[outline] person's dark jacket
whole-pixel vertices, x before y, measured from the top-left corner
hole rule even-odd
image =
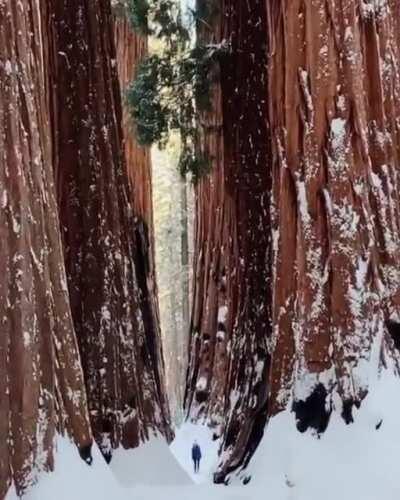
[[[192,448],[192,459],[195,460],[200,460],[202,456],[201,451],[201,450],[198,444],[194,444]]]

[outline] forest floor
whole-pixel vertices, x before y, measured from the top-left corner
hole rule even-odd
[[[333,412],[327,432],[319,437],[309,432],[301,434],[296,430],[293,413],[285,412],[272,419],[261,443],[246,472],[253,477],[247,486],[234,481],[228,486],[212,484],[212,474],[217,464],[217,443],[213,442],[208,428],[186,424],[177,430],[175,442],[169,448],[162,439],[154,438],[137,450],[116,452],[109,468],[98,451],[94,448],[94,463],[90,468],[79,458],[76,448],[64,438],[59,438],[55,473],[41,475],[39,483],[22,500],[339,500],[398,500],[400,496],[400,477],[399,468],[400,446],[400,399],[398,378],[383,376],[381,382],[374,384],[360,409],[354,413],[355,423],[347,426],[340,417],[340,411]],[[203,456],[200,474],[196,475],[192,471],[191,448],[194,439],[201,445]],[[11,491],[6,500],[18,500]]]

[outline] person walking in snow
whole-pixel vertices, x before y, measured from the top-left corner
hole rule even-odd
[[[192,448],[192,458],[194,465],[194,472],[197,473],[199,472],[200,462],[202,456],[200,447],[197,442],[198,441],[195,441]]]

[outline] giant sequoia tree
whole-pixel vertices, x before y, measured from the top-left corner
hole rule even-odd
[[[197,278],[186,405],[192,419],[204,413],[210,421],[224,415],[222,448],[224,457],[216,478],[221,479],[247,461],[260,438],[266,419],[291,404],[301,432],[310,427],[323,433],[333,410],[340,412],[347,423],[353,421],[352,408],[360,405],[368,390],[368,372],[376,373],[392,359],[397,363],[396,342],[388,334],[396,335],[399,293],[399,213],[398,196],[400,75],[397,63],[400,51],[398,0],[383,2],[311,2],[278,0],[265,2],[220,2],[220,22],[213,27],[215,40],[230,40],[230,55],[219,64],[222,69],[210,124],[222,125],[222,140],[215,129],[203,145],[214,153],[214,173],[199,186],[197,204]]]
[[[283,407],[293,391],[299,427],[313,426],[322,431],[329,417],[332,392],[338,393],[342,402],[341,412],[346,421],[352,421],[352,406],[360,404],[368,389],[368,381],[365,376],[365,364],[371,364],[373,372],[393,354],[394,345],[388,334],[388,320],[398,321],[399,282],[398,278],[399,250],[398,171],[399,161],[399,105],[400,75],[397,63],[400,47],[398,32],[398,0],[381,3],[365,2],[358,4],[351,2],[306,4],[278,2],[269,6],[270,33],[274,43],[269,76],[269,87],[272,98],[269,121],[274,132],[274,218],[276,247],[274,319],[276,327],[272,344],[275,354],[271,374],[271,395],[275,411]],[[303,403],[316,394],[320,396],[319,415],[306,415]],[[324,412],[325,398],[328,410]]]
[[[197,208],[194,306],[192,322],[192,337],[186,404],[192,419],[205,414],[212,422],[222,423],[218,430],[224,434],[224,447],[230,451],[236,446],[237,457],[231,459],[240,461],[258,442],[267,414],[267,375],[270,360],[266,342],[270,334],[270,233],[270,171],[269,167],[266,86],[266,12],[263,2],[245,3],[233,2],[224,6],[211,34],[203,28],[203,43],[220,43],[223,38],[230,40],[230,50],[220,61],[220,77],[213,93],[213,112],[205,113],[203,127],[203,145],[214,164],[212,174],[201,181],[197,189]]]
[[[244,3],[237,6],[227,5],[216,20],[214,32],[210,34],[206,28],[202,29],[202,43],[218,43],[229,34],[230,50],[220,61],[220,78],[213,91],[213,113],[204,113],[203,134],[203,147],[214,163],[212,174],[201,181],[197,189],[197,208],[194,306],[192,322],[192,336],[186,404],[192,418],[203,414],[219,426],[216,432],[225,434],[224,445],[229,451],[235,443],[240,443],[237,449],[240,461],[261,435],[256,435],[266,418],[267,371],[269,360],[266,341],[270,331],[269,274],[269,218],[270,174],[268,168],[268,135],[266,115],[267,109],[266,99],[259,99],[265,92],[266,70],[266,53],[265,46],[266,20],[264,6],[257,2],[251,7]]]
[[[169,417],[164,386],[163,367],[157,314],[149,299],[154,291],[148,289],[146,263],[149,259],[149,245],[138,248],[135,232],[141,231],[132,210],[122,137],[122,116],[120,87],[118,81],[112,14],[110,2],[72,0],[68,2],[51,2],[54,39],[52,51],[55,56],[53,78],[56,90],[53,99],[53,119],[58,197],[71,306],[79,343],[88,395],[89,409],[94,435],[104,454],[109,457],[112,449],[121,444],[126,447],[136,446],[147,437],[150,426],[170,438]]]
[[[164,363],[161,353],[161,337],[157,288],[155,270],[155,254],[154,239],[152,174],[150,152],[149,148],[139,144],[135,135],[134,125],[128,109],[126,95],[128,88],[136,74],[137,66],[148,53],[148,41],[146,36],[135,31],[129,21],[127,4],[119,4],[119,10],[115,7],[117,15],[114,19],[114,31],[115,35],[117,67],[123,105],[123,127],[125,159],[129,180],[129,189],[128,194],[133,211],[134,227],[134,257],[136,273],[139,289],[139,297],[144,325],[148,338],[154,339],[154,358],[156,365],[159,364],[160,373],[164,374]],[[160,380],[160,390],[159,397],[165,400],[165,389],[164,382]]]
[[[12,0],[0,2],[0,183],[1,197],[0,226],[1,230],[0,265],[2,276],[0,288],[1,333],[0,338],[0,498],[4,498],[12,480],[20,494],[33,483],[40,472],[53,468],[53,448],[56,429],[60,432],[67,431],[82,449],[92,444],[83,377],[69,303],[60,234],[53,169],[49,113],[47,33],[43,31],[48,21],[45,2],[25,0],[17,4]]]
[[[148,46],[147,37],[134,31],[126,14],[127,6],[121,6],[114,19],[114,25],[118,73],[123,104],[123,123],[125,158],[129,181],[129,194],[133,209],[136,231],[137,273],[144,275],[138,280],[143,283],[142,290],[143,300],[151,300],[156,298],[156,291],[154,257],[154,234],[152,192],[152,176],[150,152],[148,147],[141,146],[136,140],[134,126],[126,104],[126,93],[129,86],[135,77],[138,64],[148,54]],[[156,302],[149,306],[155,309],[150,313],[153,317],[153,328],[158,328],[157,312],[158,306]]]
[[[128,179],[123,150],[121,96],[117,73],[112,14],[109,2],[55,1],[8,0],[0,3],[0,156],[1,222],[0,265],[3,273],[0,291],[2,333],[0,343],[1,404],[0,409],[0,498],[4,497],[11,483],[22,493],[35,482],[39,473],[54,467],[53,447],[56,433],[65,433],[76,441],[83,458],[89,461],[93,434],[107,458],[113,447],[136,447],[154,429],[171,438],[156,307],[145,305],[154,299],[154,289],[146,279],[143,262],[153,260],[148,246],[138,247],[135,231],[137,227],[130,200],[134,199]]]

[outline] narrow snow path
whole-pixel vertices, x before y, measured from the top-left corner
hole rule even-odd
[[[114,452],[110,467],[116,478],[123,487],[128,488],[138,485],[165,486],[188,486],[193,485],[193,481],[176,458],[172,454],[170,449],[163,438],[152,437],[149,441],[140,447],[132,450],[125,450],[121,449]]]
[[[207,426],[184,423],[180,428],[176,430],[176,435],[175,439],[171,445],[170,449],[177,460],[194,482],[198,484],[208,483],[212,483],[213,479],[213,474],[217,468],[218,460],[218,441],[213,441],[212,436],[212,432]],[[196,474],[194,471],[191,455],[191,449],[194,441],[197,441],[201,449],[202,457],[200,464],[200,472]]]
[[[39,483],[29,491],[23,500],[322,500],[400,500],[400,480],[398,460],[400,453],[400,411],[399,378],[385,374],[380,383],[373,385],[360,410],[354,410],[354,424],[346,426],[337,410],[333,413],[327,432],[319,438],[308,432],[301,435],[295,428],[293,415],[288,410],[270,420],[264,437],[247,470],[252,477],[251,481],[246,487],[233,480],[229,487],[212,484],[212,473],[216,470],[218,443],[213,441],[211,433],[206,427],[185,424],[177,431],[175,440],[169,449],[163,439],[155,437],[137,450],[117,452],[110,468],[105,462],[97,448],[93,449],[93,463],[90,468],[80,459],[76,447],[64,438],[59,437],[55,472],[41,475]],[[201,445],[203,456],[200,475],[194,474],[191,457],[191,449],[194,439]],[[14,492],[10,492],[6,500],[18,500]]]

